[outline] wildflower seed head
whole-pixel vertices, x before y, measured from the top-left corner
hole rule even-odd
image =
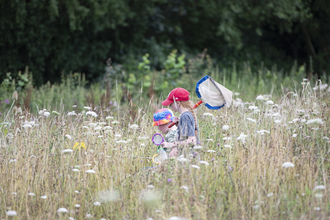
[[[18,100],[18,92],[16,91],[14,91],[12,95],[12,99],[14,100]]]

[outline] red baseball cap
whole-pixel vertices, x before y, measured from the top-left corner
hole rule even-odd
[[[186,90],[182,88],[179,87],[172,90],[169,94],[166,100],[165,99],[162,103],[163,106],[167,106],[174,102],[174,97],[175,99],[175,101],[186,101],[190,100],[190,96],[189,98],[190,93]]]

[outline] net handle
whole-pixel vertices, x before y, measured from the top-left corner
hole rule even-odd
[[[201,100],[193,106],[193,109],[197,108],[197,107],[203,103],[203,101]],[[175,125],[179,123],[177,121],[176,123],[172,123],[167,127],[169,128],[173,127]]]

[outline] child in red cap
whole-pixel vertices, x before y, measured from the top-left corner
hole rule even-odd
[[[171,142],[173,143],[166,142],[162,143],[163,147],[164,148],[172,149],[169,155],[171,157],[177,156],[182,153],[183,147],[193,145],[191,146],[197,145],[198,141],[198,126],[195,113],[194,111],[193,104],[190,100],[189,93],[188,91],[182,88],[176,88],[171,91],[166,99],[161,103],[165,106],[169,106],[175,112],[180,112],[181,116],[180,119],[175,119],[172,121],[177,122],[178,120],[178,142]]]

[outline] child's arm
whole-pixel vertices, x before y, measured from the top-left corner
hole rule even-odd
[[[186,146],[192,144],[196,144],[196,137],[194,136],[189,136],[188,139],[187,139],[183,141],[178,141],[171,143],[167,142],[163,142],[162,144],[163,148],[171,149],[180,146],[178,145]]]

